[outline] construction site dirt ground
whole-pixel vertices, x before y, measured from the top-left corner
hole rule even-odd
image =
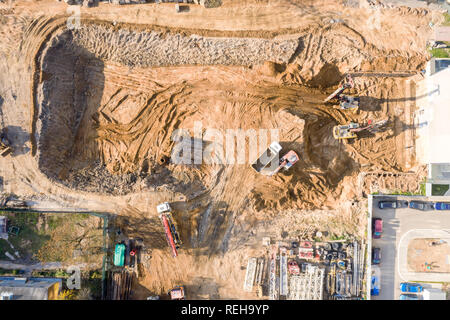
[[[274,239],[312,239],[318,230],[327,235],[321,240],[361,238],[365,236],[367,213],[365,195],[375,191],[419,192],[426,171],[414,159],[414,81],[419,80],[429,56],[424,45],[432,31],[428,23],[442,20],[441,13],[424,9],[371,7],[362,0],[360,7],[345,6],[334,1],[224,1],[221,7],[210,10],[191,4],[189,12],[177,14],[171,4],[149,4],[118,6],[103,3],[93,8],[82,7],[75,18],[65,3],[44,0],[0,3],[0,105],[3,125],[15,151],[10,156],[0,159],[3,192],[31,202],[34,207],[83,209],[117,214],[117,223],[129,237],[142,237],[152,254],[135,288],[133,299],[144,299],[149,295],[164,294],[175,285],[184,284],[189,299],[249,299],[257,296],[242,290],[248,256],[260,256],[263,237],[270,236]],[[178,128],[193,131],[196,122],[225,136],[227,130],[276,129],[283,150],[294,149],[301,159],[294,167],[273,177],[259,175],[249,166],[248,154],[245,164],[219,164],[179,165],[168,162],[176,142],[171,137]],[[177,258],[171,258],[155,206],[164,201],[171,202],[184,244]],[[362,97],[357,113],[341,110],[323,102],[347,73],[352,75],[356,86],[348,93]],[[363,133],[354,141],[337,141],[332,134],[333,126],[350,122],[363,123],[370,119],[389,119],[385,129],[374,134]],[[221,157],[216,149],[213,157]]]
[[[409,245],[408,250],[408,269],[414,272],[435,272],[450,273],[450,248],[449,244],[445,242],[439,245],[430,246],[430,242],[439,242],[441,239],[413,239]]]

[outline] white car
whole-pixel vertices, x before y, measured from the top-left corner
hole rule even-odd
[[[160,214],[164,212],[171,212],[171,208],[168,202],[164,202],[164,203],[158,205],[157,208],[157,212]]]

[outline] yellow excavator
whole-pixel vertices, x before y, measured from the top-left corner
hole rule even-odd
[[[347,125],[339,125],[333,127],[333,137],[339,140],[343,139],[347,139],[358,138],[356,133],[362,131],[367,130],[372,133],[377,131],[383,126],[387,123],[387,119],[376,122],[373,122],[373,120],[368,120],[367,124],[361,126],[357,123],[351,122]]]

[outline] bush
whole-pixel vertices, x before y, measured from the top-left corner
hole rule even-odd
[[[450,14],[446,12],[444,14],[444,19],[443,26],[450,26]]]
[[[448,185],[436,184],[432,184],[432,196],[442,196],[448,191],[450,186]]]

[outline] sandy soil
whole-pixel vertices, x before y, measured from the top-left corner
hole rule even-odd
[[[410,242],[408,249],[408,270],[415,272],[435,272],[450,273],[450,247],[448,243],[435,246],[429,246],[430,242],[434,241],[436,242],[441,239],[415,239]],[[426,263],[432,269],[427,269]]]
[[[417,192],[425,171],[414,161],[412,118],[413,110],[411,85],[429,57],[425,50],[425,41],[431,32],[427,23],[441,19],[437,12],[407,8],[379,9],[342,7],[331,1],[265,1],[225,2],[221,8],[207,10],[196,5],[186,14],[176,15],[171,5],[137,5],[117,7],[103,4],[96,8],[81,8],[81,29],[68,30],[66,5],[52,1],[34,3],[18,1],[1,9],[0,33],[5,40],[0,46],[0,90],[3,123],[16,150],[12,157],[0,159],[5,190],[48,206],[83,208],[119,214],[119,223],[130,236],[137,235],[152,247],[151,260],[134,298],[142,298],[151,293],[164,293],[176,283],[187,284],[192,298],[255,298],[241,290],[248,256],[260,254],[260,239],[265,235],[309,238],[318,230],[338,235],[364,236],[365,210],[361,197],[377,188]],[[279,129],[282,148],[297,150],[301,159],[290,171],[271,178],[255,174],[249,165],[218,165],[180,166],[160,161],[170,156],[175,143],[170,138],[176,128],[192,129],[196,120],[223,133],[228,129]],[[170,258],[154,206],[163,201],[172,202],[185,246],[176,260]],[[347,72],[352,74],[356,85],[352,93],[361,95],[361,109],[355,114],[342,111],[322,102]],[[387,129],[349,143],[335,141],[330,131],[335,124],[389,118]],[[366,22],[376,16],[374,24]]]

